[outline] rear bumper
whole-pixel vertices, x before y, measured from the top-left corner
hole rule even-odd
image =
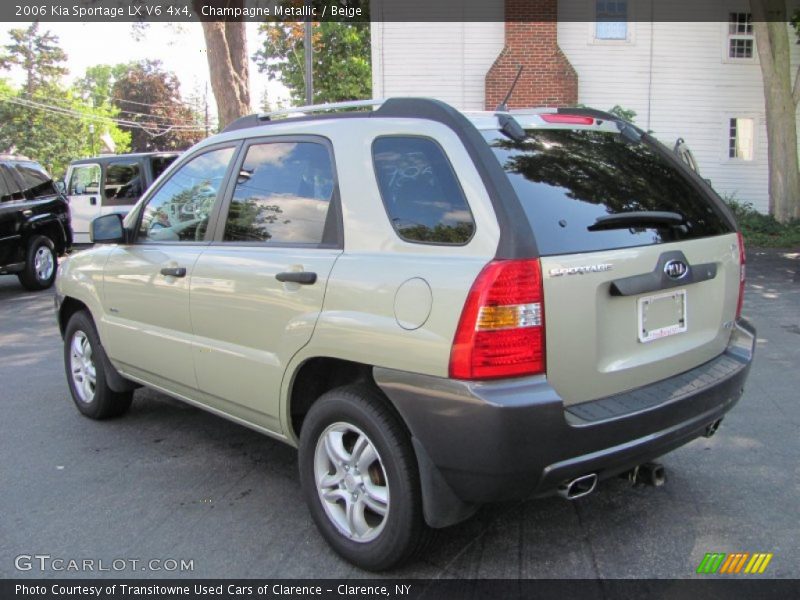
[[[671,451],[703,434],[707,426],[719,420],[739,400],[752,360],[755,343],[755,329],[742,319],[734,327],[728,348],[717,358],[686,373],[632,391],[565,409],[561,398],[543,376],[486,383],[460,381],[374,368],[374,378],[407,422],[418,456],[426,504],[447,506],[456,500],[470,505],[553,493],[562,482],[592,472],[604,479]],[[425,512],[430,524],[442,526],[458,521]]]

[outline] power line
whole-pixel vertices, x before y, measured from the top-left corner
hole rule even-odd
[[[173,105],[169,103],[147,103],[120,98],[113,97],[115,98],[110,99],[114,102],[122,102],[130,104],[151,107],[164,108]],[[191,103],[181,99],[182,100],[176,100],[173,104],[181,104],[188,108],[195,108]]]
[[[21,98],[0,98],[0,101],[6,102],[27,108],[40,110],[60,115],[92,121],[109,122],[127,127],[140,129],[152,137],[156,137],[164,135],[170,131],[174,130],[189,131],[203,131],[203,126],[172,125],[161,131],[146,127],[145,124],[139,122],[91,114],[37,102]]]
[[[119,111],[132,115],[141,116],[166,121],[165,124],[181,126],[186,125],[200,127],[196,121],[188,121],[180,119],[176,119],[165,115],[149,114],[126,110],[127,109],[118,108]],[[53,106],[58,107],[58,103],[64,100],[48,97],[43,99]],[[36,100],[31,99],[31,94],[30,94],[21,89],[20,94],[29,97],[26,101],[33,102],[41,101],[37,98]],[[188,104],[183,103],[181,106],[185,108],[191,108]],[[159,105],[146,105],[155,107]],[[164,105],[165,108],[170,105]],[[63,106],[58,108],[67,108]],[[116,100],[112,98],[112,102]]]

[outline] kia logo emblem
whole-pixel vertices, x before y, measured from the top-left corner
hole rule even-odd
[[[669,277],[676,280],[681,279],[687,275],[689,271],[689,266],[684,262],[680,260],[672,260],[665,263],[664,270],[665,274]]]

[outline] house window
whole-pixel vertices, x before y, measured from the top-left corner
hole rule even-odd
[[[595,27],[595,39],[600,40],[621,40],[623,41],[628,39],[628,0],[596,0],[595,5],[596,12]]]
[[[731,159],[737,159],[747,161],[752,161],[754,157],[754,119],[750,118],[729,118],[728,146],[728,157]]]
[[[751,14],[743,12],[730,12],[728,22],[727,50],[729,59],[752,59],[754,56],[754,35]]]

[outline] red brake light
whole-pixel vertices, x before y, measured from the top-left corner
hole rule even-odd
[[[739,293],[736,312],[736,318],[739,319],[741,315],[744,298],[746,269],[745,268],[746,259],[743,236],[741,232],[737,232],[739,251],[739,264],[740,268],[739,281]]]
[[[554,113],[548,113],[539,115],[545,122],[550,123],[572,124],[577,125],[592,125],[595,120],[591,117],[585,116]]]
[[[484,379],[530,375],[545,372],[544,312],[541,268],[538,260],[495,260],[484,267],[471,288],[461,315],[451,351],[449,374],[452,379]]]

